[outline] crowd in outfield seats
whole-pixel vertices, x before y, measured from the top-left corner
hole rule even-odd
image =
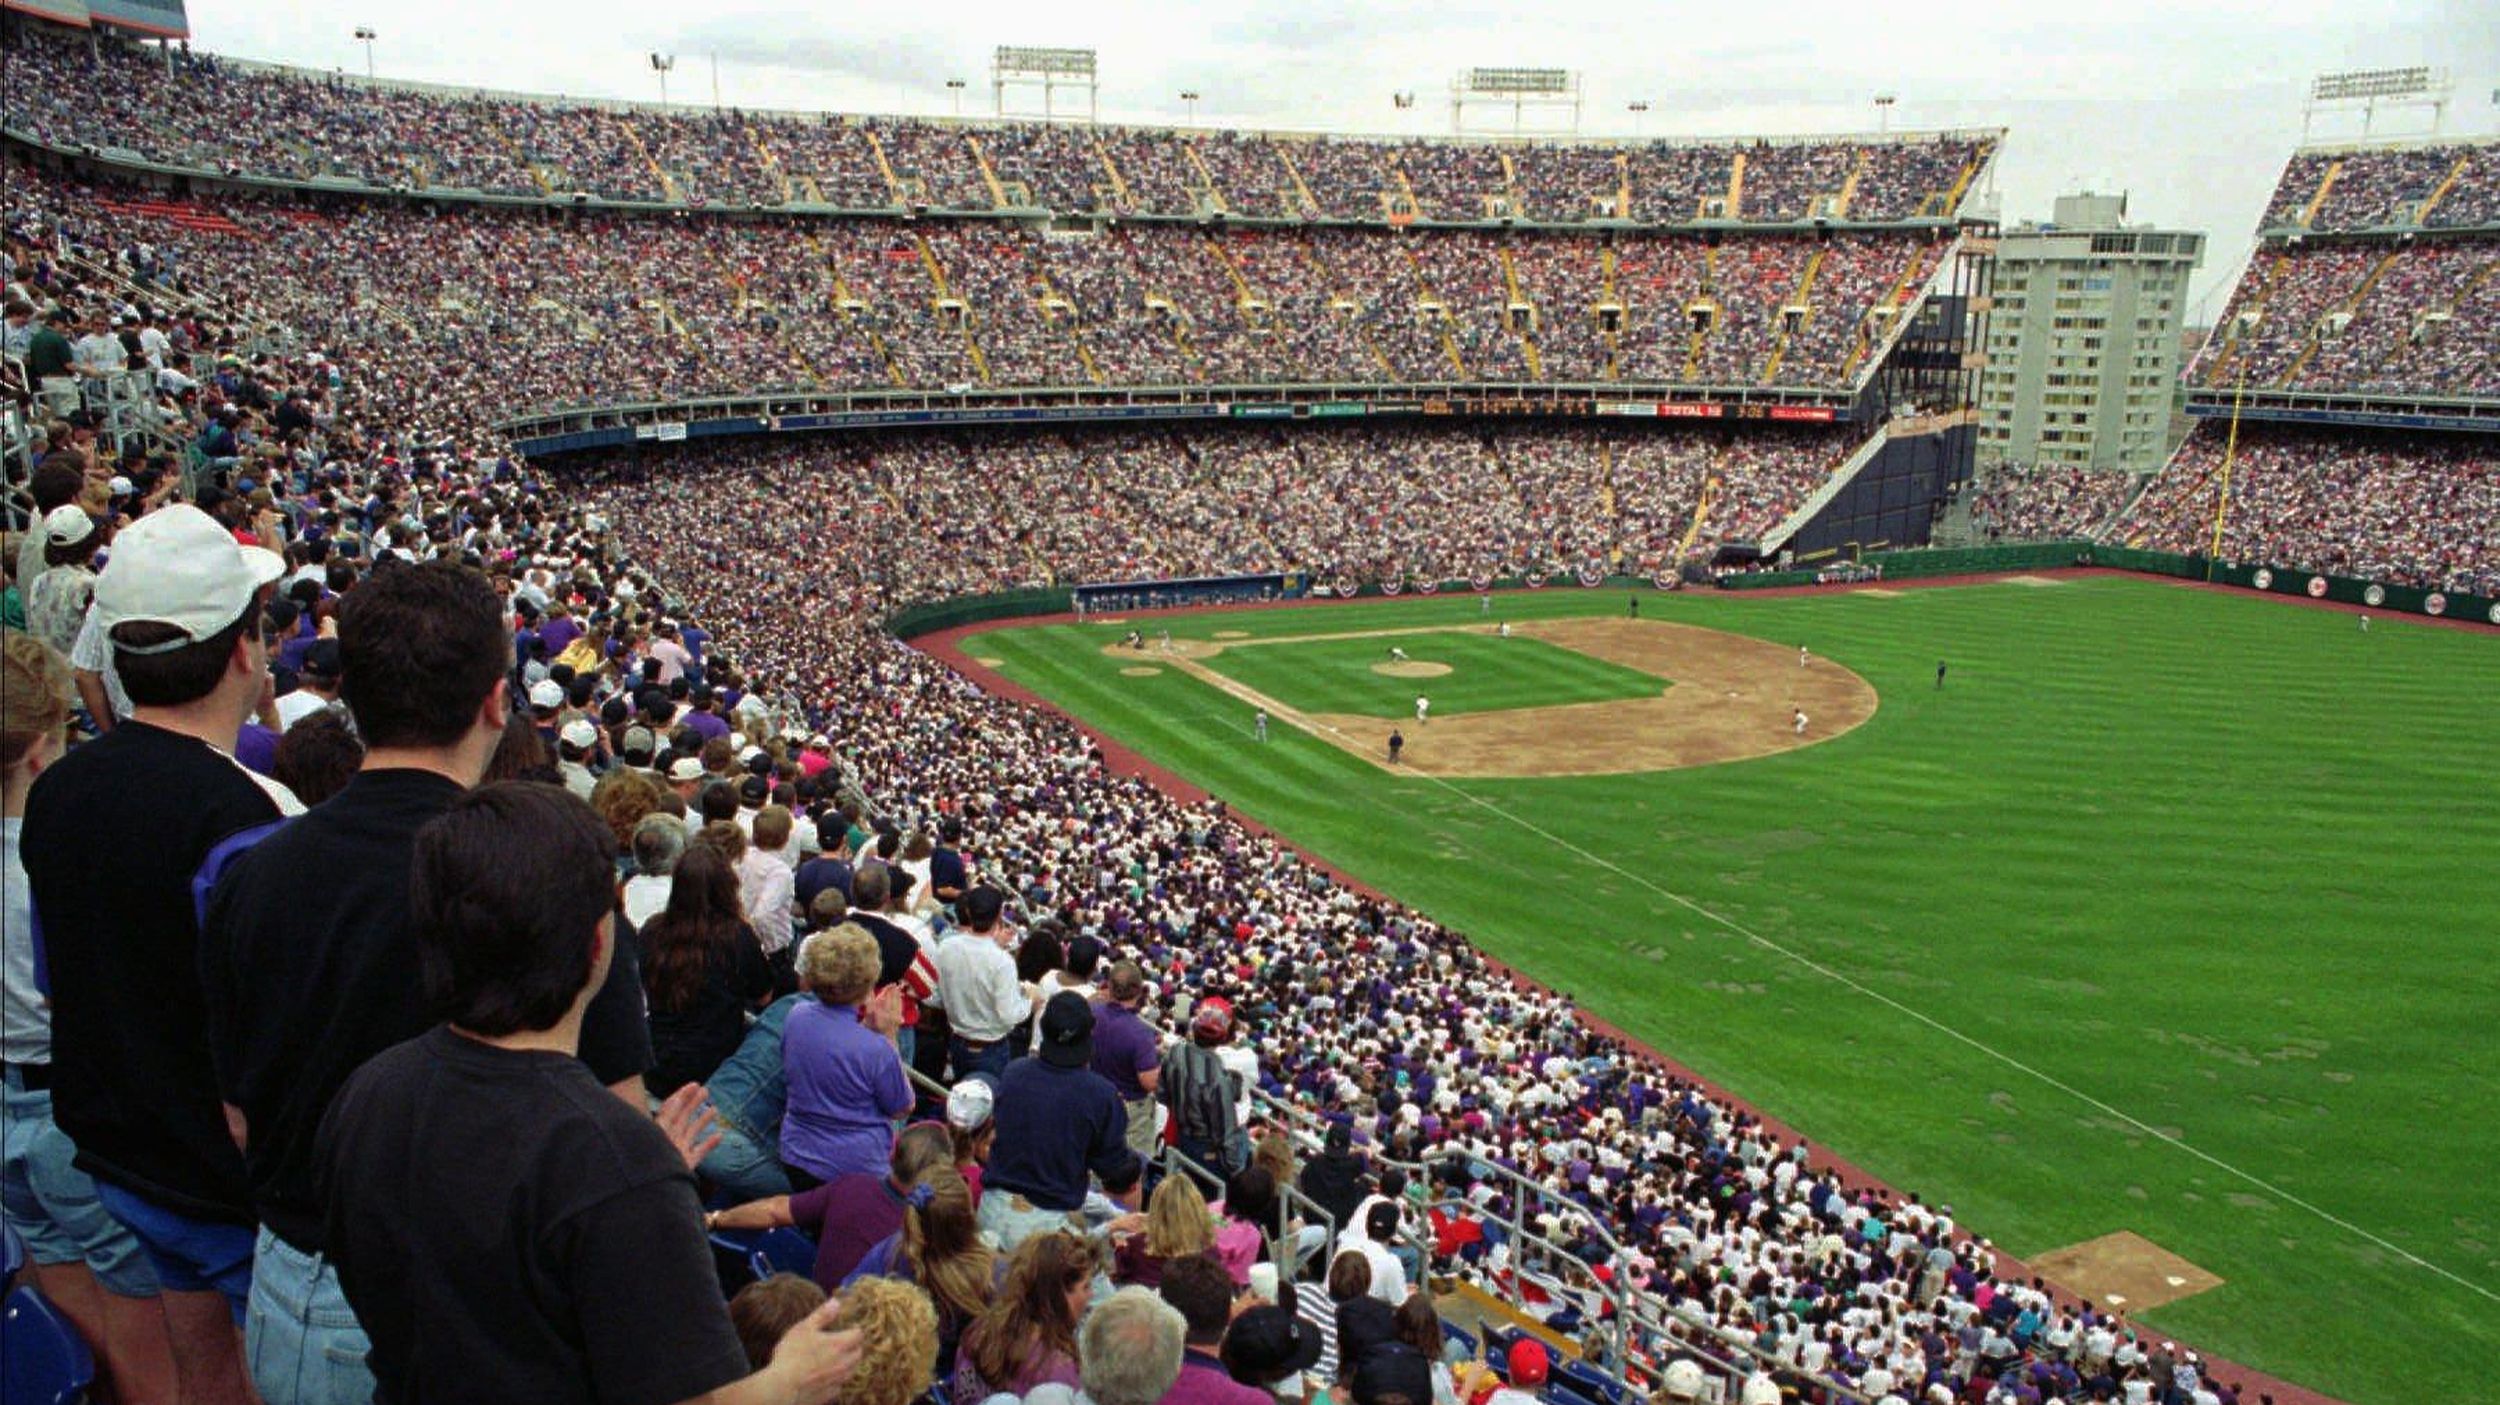
[[[1959,136],[1805,143],[1483,143],[1288,137],[1267,134],[671,109],[394,88],[111,42],[92,49],[85,34],[11,22],[9,124],[52,144],[129,149],[150,160],[288,180],[346,176],[384,187],[472,189],[507,195],[588,193],[605,199],[737,206],[803,201],[859,209],[991,210],[1037,206],[1067,213],[1384,221],[1394,216],[1440,220],[1636,218],[1645,221],[1947,218],[1994,142]]]
[[[117,193],[11,170],[5,218],[9,354],[27,365],[34,515],[0,552],[0,841],[6,1224],[121,1398],[293,1402],[697,1399],[1043,1405],[1575,1405],[1572,1353],[1666,1402],[1815,1400],[2238,1405],[2199,1356],[2013,1273],[1943,1205],[1866,1186],[1485,960],[1456,932],[1334,880],[1273,838],[1123,771],[1059,715],[993,695],[879,627],[889,608],[1030,581],[1269,568],[1460,577],[1551,563],[1653,569],[1786,516],[1849,447],[1847,431],[1673,434],[1591,424],[907,434],[684,449],[549,469],[515,459],[485,427],[511,400],[766,385],[795,366],[1060,376],[1089,360],[1148,375],[1135,270],[970,228],[902,247],[883,226],[823,255],[834,302],[944,277],[968,305],[961,329],[901,296],[800,341],[777,240],[855,237],[694,220],[523,221],[354,207],[216,206],[256,238],[165,225]],[[2268,548],[2307,549],[2327,512],[2357,559],[2491,573],[2489,462],[2347,451],[2326,493],[2262,435],[2242,442]],[[1307,238],[1238,265],[1276,312],[1396,283],[1455,300],[1437,325],[1364,307],[1289,346],[1360,366],[1504,355],[1480,315],[1516,272],[1485,239],[1392,259]],[[174,140],[143,99],[161,84],[229,82],[281,160],[345,136],[288,124],[349,90],[178,63],[173,80],[112,57],[97,96],[140,141]],[[1546,1326],[1482,1361],[1447,1346],[1431,1283],[1471,1279]],[[1769,248],[1641,266],[1748,298],[1784,296],[1816,258]],[[981,176],[945,128],[895,126],[886,156],[933,197]],[[1756,148],[1764,201],[1795,206],[1841,172],[1812,149]],[[1421,200],[1488,177],[1483,163],[1423,143],[1385,155]],[[624,182],[588,119],[530,134],[526,153]],[[716,1249],[795,1243],[800,1271],[725,1287]],[[655,153],[695,170],[716,129],[690,120]],[[1763,350],[1830,356],[1774,316]],[[1529,282],[1585,290],[1591,275],[1531,265]],[[1604,1317],[1609,1293],[1644,1304],[1625,1334]]]
[[[2021,541],[2084,537],[2093,533],[2124,505],[2137,480],[2125,473],[2065,465],[2000,463],[1981,470],[1971,520],[1986,541]]]
[[[2486,397],[2500,393],[2500,240],[2454,238],[2401,244],[2351,243],[2259,250],[2189,374],[2190,383],[2215,388],[2248,387]]]
[[[2358,577],[2454,593],[2500,594],[2500,461],[2489,436],[2397,433],[2243,423],[2228,481],[2230,504],[2219,559]],[[2116,543],[2206,555],[2223,483],[2227,427],[2209,422],[2197,430],[2108,537]]]
[[[2500,221],[2500,144],[2488,141],[2345,151],[2304,151],[2291,158],[2260,223],[2263,230],[2298,226],[2322,232],[2418,225],[2434,229],[2485,226]]]

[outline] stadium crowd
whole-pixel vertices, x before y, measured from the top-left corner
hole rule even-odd
[[[2297,152],[2289,162],[2260,223],[2261,230],[2299,226],[2318,232],[2361,230],[2413,224],[2435,229],[2488,226],[2500,222],[2500,143],[2484,141],[2341,151],[2322,150]]]
[[[388,85],[149,48],[12,18],[9,29],[9,126],[65,148],[112,147],[155,161],[286,180],[347,177],[378,186],[736,206],[804,201],[853,209],[990,211],[1041,206],[1061,213],[1387,221],[1392,215],[1470,221],[1521,213],[1546,221],[1628,217],[1646,222],[1944,219],[1995,147],[1992,139],[1957,135],[1787,143],[1479,143],[765,113],[593,103]]]
[[[2138,480],[2128,474],[2066,465],[1999,463],[1981,470],[1971,515],[1974,526],[1987,541],[2018,541],[2078,538],[2092,535],[2123,507]]]
[[[2500,396],[2500,241],[2476,237],[2397,243],[2349,243],[2260,250],[2188,376],[2191,383],[2211,387],[2292,387],[2315,390],[2473,397]]]
[[[205,1401],[682,1400],[1181,1405],[1511,1405],[1564,1388],[1573,1351],[1672,1402],[1850,1390],[1871,1401],[2237,1405],[2197,1356],[2011,1275],[1943,1206],[1860,1187],[1412,911],[1341,885],[1272,838],[1122,771],[1058,715],[993,696],[878,627],[891,607],[1039,579],[1140,577],[1299,564],[1333,572],[1461,578],[1547,563],[1668,567],[1681,543],[1751,536],[1795,507],[1849,446],[1844,430],[1694,436],[1589,425],[933,434],[698,448],[543,473],[483,429],[519,383],[552,397],[731,381],[750,389],[794,364],[939,368],[1133,356],[1147,318],[1108,337],[1060,341],[1048,306],[1120,302],[1122,269],[983,231],[854,249],[830,296],[943,273],[980,305],[952,362],[935,314],[865,306],[820,343],[785,340],[770,227],[254,209],[255,240],[163,227],[104,192],[11,171],[5,250],[10,352],[29,367],[33,516],[0,557],[21,623],[0,642],[5,1211],[44,1288],[126,1398]],[[1323,256],[1316,238],[1263,250],[1278,310],[1334,277],[1481,300],[1513,275],[1491,245]],[[2417,561],[2441,519],[2492,511],[2490,468],[2382,456],[2367,484],[2424,514],[2355,524]],[[1457,1274],[1528,1306],[1572,1351],[1520,1340],[1488,1363],[1449,1358],[1429,1284]],[[1497,354],[1475,323],[1365,340],[1296,339],[1353,364]],[[894,124],[886,157],[934,195],[979,177],[945,129]],[[806,1273],[722,1288],[714,1247],[782,1228],[807,1238]],[[1795,150],[1747,160],[1746,201],[1803,202],[1836,171]],[[1419,201],[1488,174],[1423,143],[1394,156]],[[320,111],[322,84],[231,76],[276,124]],[[550,122],[520,146],[602,171],[593,125]],[[1732,282],[1784,297],[1816,259],[1762,251]],[[691,122],[661,146],[693,173],[712,130]],[[1608,1295],[1649,1303],[1620,1354]],[[129,400],[147,413],[116,431],[88,407]],[[1166,1138],[1211,1175],[1149,1165]],[[2283,523],[2320,506],[2281,492]]]
[[[2228,481],[2229,506],[2219,559],[2351,576],[2439,591],[2500,596],[2500,457],[2489,436],[2318,428],[2243,423]],[[2223,478],[2227,426],[2210,422],[2198,428],[2108,536],[2121,544],[2198,555],[2208,554]]]

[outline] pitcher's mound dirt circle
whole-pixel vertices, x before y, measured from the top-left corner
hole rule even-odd
[[[985,667],[994,668],[1004,666],[1005,660],[994,657],[976,657],[973,661]]]
[[[1123,676],[1140,678],[1159,676],[1162,671],[1160,668],[1148,666],[1130,666],[1120,670]]]
[[[1450,665],[1428,661],[1394,661],[1372,664],[1371,671],[1385,676],[1401,678],[1428,678],[1444,676],[1452,672]]]

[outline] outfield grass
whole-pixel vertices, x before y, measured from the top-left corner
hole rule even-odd
[[[1230,647],[1206,665],[1265,695],[1302,711],[1390,718],[1411,717],[1416,696],[1429,696],[1432,714],[1442,716],[1561,704],[1657,697],[1668,680],[1524,636],[1502,639],[1480,634],[1435,632]],[[1389,660],[1392,646],[1403,650],[1411,663],[1440,663],[1452,668],[1448,675],[1430,678],[1391,677],[1375,670]]]
[[[1824,745],[1741,763],[1645,776],[1449,783],[1396,777],[1287,728],[1266,748],[1246,744],[1239,704],[1182,673],[1122,678],[1104,625],[1001,629],[968,645],[1018,680],[1359,877],[1423,909],[1899,1187],[1951,1203],[1963,1224],[2024,1255],[2130,1228],[2222,1277],[2224,1286],[2146,1315],[2155,1329],[2359,1402],[2485,1399],[2499,1327],[2500,986],[2500,638],[2381,617],[2365,636],[2349,615],[2123,577],[2097,577],[2041,588],[1996,584],[1868,596],[1648,596],[1642,613],[1810,647],[1873,682],[1883,703],[1869,723]],[[1474,599],[1442,598],[1173,618],[1175,636],[1308,634],[1476,620]],[[1622,611],[1618,593],[1555,590],[1500,599],[1507,618]],[[1679,897],[1739,925],[1759,943],[1679,903]]]

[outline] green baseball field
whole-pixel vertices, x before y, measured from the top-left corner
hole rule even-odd
[[[1411,903],[1896,1187],[1951,1205],[1960,1223],[2098,1298],[2117,1297],[2154,1331],[2359,1403],[2489,1399],[2500,1310],[2500,635],[2346,614],[2122,576],[1794,596],[1641,593],[1636,625],[1621,589],[1458,596],[1145,618],[1146,649],[1117,648],[1128,623],[998,628],[962,642],[962,651],[1377,888]],[[1714,764],[1541,778],[1531,734],[1581,771],[1668,754],[1605,724],[1583,738],[1574,719],[1725,696],[1717,724],[1763,754]],[[1599,638],[1723,641],[1749,681],[1680,679],[1630,646],[1572,647]],[[1436,748],[1502,722],[1470,745],[1508,748],[1452,765]],[[1837,698],[1855,675],[1875,703],[1833,713]],[[1413,755],[1393,769],[1383,747],[1394,725]]]

